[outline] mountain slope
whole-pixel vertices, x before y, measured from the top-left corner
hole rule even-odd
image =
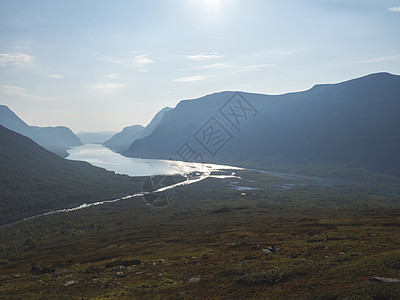
[[[337,84],[317,85],[307,91],[274,96],[246,93],[239,93],[254,109],[253,111],[242,99],[242,104],[249,109],[245,120],[243,111],[238,113],[243,115],[235,120],[232,115],[227,117],[227,109],[232,103],[225,105],[227,101],[237,94],[230,92],[217,93],[193,100],[181,101],[176,108],[169,112],[150,135],[133,143],[128,152],[128,156],[151,158],[173,158],[180,159],[178,150],[188,141],[192,147],[205,156],[209,161],[242,164],[258,167],[262,164],[275,163],[305,163],[332,164],[345,167],[366,169],[400,176],[400,158],[398,151],[400,144],[400,76],[384,73],[377,73]],[[226,129],[228,142],[216,152],[206,150],[211,147],[200,141],[203,127],[212,116]],[[214,130],[218,127],[214,122]]]
[[[69,128],[61,126],[55,127],[44,127],[30,126],[23,121],[13,112],[6,106],[0,104],[0,125],[28,137],[45,148],[63,157],[67,156],[66,150],[70,147],[77,146],[82,144],[78,137],[74,135],[74,134]]]
[[[117,152],[121,153],[125,153],[129,148],[132,143],[136,140],[144,137],[149,135],[156,128],[158,124],[162,119],[166,113],[172,109],[168,107],[165,107],[156,114],[149,124],[145,127],[139,125],[135,125],[126,127],[120,132],[116,134],[110,139],[103,143],[107,147]]]
[[[100,168],[94,167],[87,163],[66,160],[40,146],[28,138],[6,128],[0,125],[0,224],[12,221],[58,208],[63,208],[101,200],[112,199],[125,194],[136,192],[141,188],[141,178],[131,178],[127,176],[118,175]]]
[[[127,127],[123,128],[122,132],[117,133],[108,140],[103,143],[103,145],[111,149],[116,152],[121,153],[125,152],[133,141],[144,136],[142,133],[144,127],[140,125],[134,125]]]

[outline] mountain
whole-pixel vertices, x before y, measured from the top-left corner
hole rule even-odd
[[[125,152],[129,147],[130,144],[135,140],[139,138],[143,137],[142,132],[145,127],[144,127],[140,125],[134,125],[127,127],[123,128],[122,132],[117,133],[108,140],[102,144],[116,152],[121,153]]]
[[[102,200],[113,199],[120,196],[139,191],[142,184],[142,179],[119,175],[91,165],[84,162],[66,160],[38,145],[30,139],[0,125],[0,224],[10,222],[54,209],[69,207]]]
[[[30,126],[22,120],[12,111],[6,105],[0,105],[0,125],[28,137],[40,145],[53,152],[61,156],[66,157],[67,155],[66,149],[74,146],[78,146],[82,144],[78,137],[68,128],[63,126],[53,127],[44,127]]]
[[[108,140],[114,135],[117,133],[115,132],[111,132],[108,131],[104,132],[80,132],[76,134],[83,144],[101,144]]]
[[[384,73],[378,73],[336,84],[317,85],[307,91],[278,95],[265,95],[248,93],[228,92],[217,93],[197,99],[181,101],[173,110],[169,111],[150,135],[134,142],[126,154],[133,157],[152,158],[172,158],[182,160],[199,160],[201,153],[205,160],[213,162],[242,164],[256,168],[271,163],[328,164],[351,168],[360,168],[400,176],[400,157],[398,153],[400,146],[400,76]]]
[[[103,143],[105,146],[111,149],[116,152],[125,153],[129,148],[132,143],[136,140],[147,136],[152,133],[164,116],[166,112],[170,111],[173,108],[165,107],[157,113],[149,124],[145,127],[139,125],[135,125],[126,127],[120,132],[116,134],[109,140]]]

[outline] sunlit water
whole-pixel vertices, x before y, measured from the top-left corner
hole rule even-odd
[[[186,177],[186,181],[154,189],[154,191],[146,192],[143,191],[132,195],[127,195],[121,198],[82,204],[75,207],[56,210],[51,211],[24,219],[25,220],[58,213],[66,213],[91,207],[133,198],[139,198],[151,193],[158,193],[181,186],[198,182],[207,178],[217,178],[221,179],[228,178],[232,178],[241,179],[232,171],[242,169],[235,167],[212,164],[193,163],[178,161],[151,159],[129,158],[116,153],[101,145],[97,144],[85,144],[85,145],[74,147],[68,150],[68,160],[85,161],[91,164],[119,174],[134,176],[174,175],[178,174]],[[227,172],[223,175],[219,174],[211,174],[215,171],[221,171],[224,170]]]
[[[68,150],[69,155],[67,159],[72,160],[85,161],[91,164],[119,174],[123,174],[131,176],[146,176],[179,174],[184,176],[189,173],[194,172],[204,173],[209,175],[212,171],[232,169],[239,169],[235,167],[211,164],[191,163],[187,162],[166,160],[133,158],[126,157],[114,152],[107,148],[99,144],[86,144],[81,146],[75,147]]]

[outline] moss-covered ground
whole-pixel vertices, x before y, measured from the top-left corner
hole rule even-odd
[[[138,198],[88,208],[70,213],[51,215],[0,227],[0,299],[194,299],[198,298],[223,299],[400,299],[400,283],[383,283],[369,281],[374,276],[400,279],[400,198],[382,196],[371,189],[352,186],[328,186],[308,185],[306,180],[289,180],[242,170],[238,175],[247,180],[233,179],[207,179],[198,183],[178,188],[171,205],[161,208],[153,208]],[[232,185],[255,187],[260,189],[243,191],[233,189]],[[281,186],[288,183],[297,184],[286,189]]]

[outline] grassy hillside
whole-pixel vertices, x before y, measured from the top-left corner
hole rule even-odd
[[[149,207],[139,198],[94,207],[65,214],[52,215],[0,228],[0,292],[5,299],[30,299],[45,298],[54,299],[307,299],[400,299],[400,283],[383,283],[370,281],[374,277],[400,278],[400,236],[399,223],[400,203],[398,198],[387,198],[368,189],[351,186],[331,186],[301,185],[302,181],[291,189],[283,190],[277,187],[296,181],[240,170],[237,174],[245,180],[235,179],[237,185],[258,187],[259,191],[238,191],[231,188],[232,179],[208,179],[199,183],[182,187],[176,191],[175,200],[170,206],[160,209]]]

